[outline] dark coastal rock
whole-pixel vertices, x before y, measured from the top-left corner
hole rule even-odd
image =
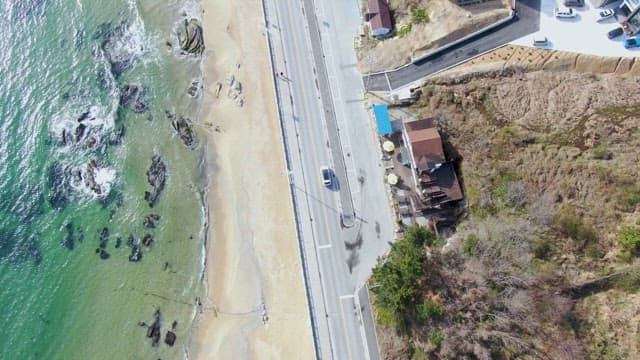
[[[94,37],[103,39],[101,46],[103,52],[111,65],[111,72],[115,78],[119,77],[125,72],[134,66],[138,59],[135,52],[124,49],[122,44],[127,44],[131,42],[132,35],[129,23],[124,21],[114,28],[110,23],[102,24],[94,35]]]
[[[102,260],[105,260],[109,258],[110,256],[110,254],[105,250],[100,248],[99,255]]]
[[[84,178],[84,182],[86,187],[90,189],[98,195],[102,195],[102,189],[100,185],[96,182],[95,177],[95,173],[99,166],[98,162],[94,159],[87,164],[85,173]]]
[[[196,97],[199,96],[203,87],[199,80],[193,80],[191,84],[187,90],[188,95],[192,97]]]
[[[102,229],[100,237],[100,243],[99,247],[102,249],[106,249],[109,236],[109,229],[105,227],[105,228]]]
[[[84,124],[81,123],[76,127],[75,132],[75,138],[76,142],[79,142],[84,137],[87,126]]]
[[[161,218],[161,216],[157,214],[151,214],[147,216],[146,216],[143,221],[143,226],[146,228],[155,228],[156,226],[156,222],[160,220]]]
[[[165,114],[168,120],[172,121],[175,120],[176,115],[168,110],[165,110]]]
[[[146,89],[141,85],[131,84],[127,84],[122,87],[121,92],[120,101],[120,105],[130,108],[133,112],[138,113],[143,113],[147,111],[149,107],[145,98]]]
[[[167,331],[165,338],[165,344],[170,345],[168,346],[173,346],[176,340],[176,334],[173,332],[169,330],[170,331]]]
[[[180,119],[171,123],[173,127],[179,135],[183,143],[188,147],[192,147],[195,142],[195,135],[192,129],[191,122],[188,118],[180,117]]]
[[[146,234],[143,238],[142,242],[144,246],[148,247],[152,244],[154,240],[151,234]]]
[[[137,241],[133,235],[130,235],[127,240],[127,246],[130,247],[134,247],[137,243]]]
[[[197,19],[185,19],[183,31],[179,35],[180,46],[183,51],[190,54],[201,55],[205,49],[203,36],[203,32],[202,27],[200,23]]]
[[[64,247],[65,247],[69,250],[73,250],[75,245],[74,232],[73,223],[70,222],[66,224],[65,229],[66,227],[67,234],[65,238],[62,243]]]
[[[68,204],[67,183],[67,168],[60,163],[56,163],[49,169],[48,174],[49,202],[54,209],[62,209]]]
[[[172,324],[172,330],[175,330],[178,324],[178,323],[175,319]]]
[[[147,337],[151,338],[152,340],[152,347],[157,347],[159,343],[161,335],[161,315],[160,310],[156,310],[154,314],[154,320],[153,324],[148,327],[147,330]]]
[[[116,240],[115,248],[120,248],[122,244],[122,239],[121,237],[117,237]]]
[[[136,244],[136,245],[133,246],[131,255],[129,257],[129,261],[132,262],[137,262],[141,260],[142,258],[142,254],[140,246]]]
[[[111,131],[111,133],[108,140],[108,145],[114,146],[115,145],[120,145],[125,135],[125,126],[123,125],[119,125],[121,126],[116,127],[112,133]]]
[[[145,199],[148,203],[150,207],[154,206],[164,188],[166,179],[166,167],[160,156],[154,155],[152,159],[152,164],[147,172],[147,176],[148,182],[153,188],[151,192],[145,190]]]

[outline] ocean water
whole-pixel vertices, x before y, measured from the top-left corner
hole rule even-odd
[[[1,0],[0,9],[0,177],[0,359],[185,359],[194,317],[199,310],[196,299],[202,295],[203,248],[206,232],[204,142],[197,134],[198,97],[188,94],[191,83],[201,81],[200,58],[180,53],[177,34],[186,17],[199,17],[197,1],[129,0]],[[160,156],[166,168],[165,186],[152,208],[145,199],[145,192],[152,189],[146,178],[154,156]],[[182,117],[192,119],[197,143],[187,147],[172,127],[172,120]],[[144,90],[137,107],[120,104],[125,85],[135,85]],[[162,336],[155,348],[140,321],[151,324],[158,309]],[[164,343],[166,332],[172,329],[178,338],[172,347]],[[142,223],[149,214],[160,215],[153,229]],[[142,252],[140,261],[129,260],[138,247]],[[148,234],[154,239],[149,247],[141,243]]]

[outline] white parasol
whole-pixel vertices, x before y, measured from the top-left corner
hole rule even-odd
[[[382,146],[385,151],[389,152],[393,152],[395,148],[394,142],[386,140],[388,141],[383,142],[383,144]]]
[[[399,179],[397,175],[393,173],[389,173],[387,177],[387,182],[391,185],[395,185],[397,184]]]

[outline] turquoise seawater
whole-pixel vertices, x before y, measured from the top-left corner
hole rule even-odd
[[[206,231],[204,145],[200,137],[194,146],[186,147],[172,126],[172,120],[184,117],[196,121],[199,99],[188,94],[191,83],[200,80],[200,58],[179,53],[177,34],[186,17],[199,17],[197,1],[129,0],[4,0],[0,1],[0,188],[0,359],[173,359],[185,357],[194,317],[198,310],[196,298],[202,295],[203,248]],[[165,186],[153,208],[145,199],[145,192],[152,189],[146,178],[154,156],[160,156],[166,168]],[[120,101],[125,85],[136,85],[143,90],[137,113]],[[152,325],[157,309],[160,315],[161,339],[155,348],[140,321]],[[177,340],[172,347],[163,342],[173,323]],[[160,215],[153,228],[142,223],[149,214]],[[143,255],[138,262],[129,260],[138,247]],[[154,239],[148,247],[141,242],[148,234]]]

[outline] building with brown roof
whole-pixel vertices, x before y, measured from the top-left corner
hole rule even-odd
[[[442,140],[438,131],[434,126],[434,119],[425,119],[416,121],[403,123],[403,140],[409,151],[413,179],[417,190],[424,203],[431,207],[450,202],[462,200],[463,196],[453,164],[446,159],[442,144]]]
[[[368,0],[367,6],[366,21],[369,21],[372,36],[379,37],[387,35],[392,30],[392,22],[389,8],[386,0]]]

